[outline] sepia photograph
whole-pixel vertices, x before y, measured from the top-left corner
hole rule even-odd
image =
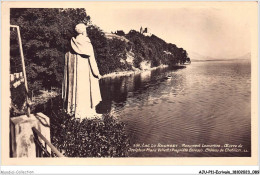
[[[102,158],[112,158],[120,162],[142,158],[146,161],[162,158],[175,158],[175,161],[165,160],[166,164],[174,164],[178,160],[190,162],[214,160],[232,158],[238,163],[246,162],[253,164],[257,162],[257,132],[258,124],[257,97],[258,43],[257,23],[258,3],[252,2],[86,2],[37,3],[7,2],[3,4],[2,42],[6,55],[2,57],[2,87],[2,109],[6,112],[2,117],[3,133],[2,142],[7,162],[23,160],[43,160],[49,162],[62,160],[66,163],[63,158],[77,158],[82,161],[87,158],[93,158],[98,161]],[[102,159],[104,164],[112,159]],[[193,157],[197,161],[190,161]]]

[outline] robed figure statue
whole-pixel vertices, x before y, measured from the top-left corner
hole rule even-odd
[[[101,97],[99,83],[99,79],[101,78],[95,58],[94,53],[93,47],[90,40],[87,35],[86,25],[82,23],[77,25],[76,25],[75,29],[78,34],[76,37],[72,37],[71,42],[71,50],[65,54],[64,78],[62,86],[62,96],[64,104],[64,108],[66,112],[70,115],[75,115],[75,117],[81,119],[88,118],[101,117],[96,112],[95,108],[97,104],[101,101]]]

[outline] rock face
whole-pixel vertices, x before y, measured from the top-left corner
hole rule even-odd
[[[140,64],[140,69],[143,70],[149,70],[151,67],[151,62],[149,61],[142,61]]]
[[[35,158],[36,156],[36,146],[34,140],[34,136],[32,131],[32,127],[34,127],[41,132],[44,137],[48,140],[50,141],[50,122],[48,117],[41,113],[36,113],[38,114],[32,114],[31,113],[30,118],[25,115],[20,116],[11,118],[10,121],[11,130],[10,134],[11,148],[10,153],[10,157],[26,157]],[[44,146],[44,143],[39,137],[39,139]],[[49,147],[47,151],[50,151]]]
[[[115,34],[109,33],[105,33],[106,38],[109,39],[118,39],[122,41],[128,42],[130,41],[123,36],[120,36]]]

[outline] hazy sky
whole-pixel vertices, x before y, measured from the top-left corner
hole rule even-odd
[[[149,2],[137,3],[130,2],[120,3],[116,2],[114,3],[109,3],[89,4],[85,7],[88,15],[90,15],[93,24],[97,25],[102,29],[107,32],[119,30],[123,30],[127,33],[132,29],[139,30],[141,26],[143,27],[148,27],[152,33],[168,42],[176,44],[178,47],[182,47],[188,51],[188,53],[195,52],[207,56],[219,58],[232,57],[240,56],[250,52],[250,21],[252,18],[252,11],[247,8],[247,6],[239,4],[230,5],[225,3],[214,5],[216,4],[210,4],[188,3],[184,4],[176,2],[166,3],[147,3]]]

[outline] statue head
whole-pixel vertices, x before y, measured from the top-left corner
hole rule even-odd
[[[86,27],[87,27],[84,23],[80,23],[76,25],[75,28],[76,32],[79,34],[84,34],[82,33],[86,32]]]

